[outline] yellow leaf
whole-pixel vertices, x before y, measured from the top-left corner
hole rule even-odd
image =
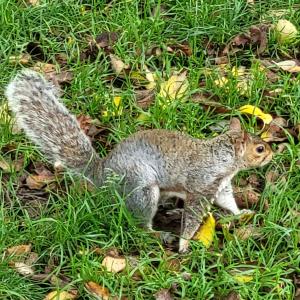
[[[149,120],[150,116],[148,113],[139,113],[141,114],[137,117],[137,121],[144,122],[148,120]]]
[[[46,295],[47,296],[43,299],[45,300],[69,300],[76,299],[77,297],[77,292],[71,293],[72,292],[62,291],[53,291]]]
[[[268,131],[266,131],[262,133],[261,136],[262,140],[266,141],[266,142],[270,141],[273,137],[273,135]]]
[[[235,275],[233,278],[239,283],[247,283],[253,280],[253,276],[247,275]]]
[[[3,105],[0,105],[0,123],[7,123],[11,122],[12,118],[9,113],[8,108],[8,104],[6,101],[1,104]]]
[[[122,101],[121,96],[115,96],[113,99],[113,104],[115,108],[114,111],[110,112],[106,110],[101,112],[103,117],[114,116],[120,116],[122,113],[123,109],[122,105]]]
[[[259,118],[266,124],[270,124],[273,118],[272,117],[270,114],[266,114],[259,108],[252,105],[244,105],[238,109],[241,113],[246,114],[254,115],[255,116]]]
[[[154,74],[146,67],[145,66],[146,72],[146,78],[149,82],[150,83],[146,85],[146,87],[149,91],[150,90],[154,89],[156,86],[156,79],[157,79],[155,75],[156,74]]]
[[[125,258],[117,257],[106,256],[103,260],[102,265],[103,266],[110,272],[116,273],[120,272],[125,269],[126,265],[126,260]]]
[[[207,248],[209,248],[213,241],[213,239],[215,231],[215,226],[216,222],[212,214],[210,212],[209,214],[204,223],[204,224],[201,225],[199,231],[195,234],[194,239],[203,243],[203,245]]]
[[[119,96],[115,96],[113,100],[115,106],[118,107],[120,106],[121,102],[121,97]]]
[[[177,98],[182,98],[186,93],[188,89],[188,82],[186,78],[187,72],[185,71],[178,75],[173,75],[166,81],[161,84],[160,93],[159,91],[159,96],[172,100],[174,100]]]
[[[245,75],[246,71],[246,67],[242,66],[237,67],[235,66],[234,66],[231,71],[233,75],[233,76],[237,77],[241,77],[241,76]]]
[[[224,86],[228,83],[228,79],[227,78],[223,76],[224,77],[219,77],[221,78],[214,81],[215,85],[220,86],[218,87],[222,87]]]

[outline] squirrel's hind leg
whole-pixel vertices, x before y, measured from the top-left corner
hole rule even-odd
[[[139,218],[142,223],[142,226],[152,231],[152,222],[158,208],[158,204],[160,196],[160,190],[157,184],[152,184],[154,185],[139,186],[130,193],[126,199],[126,205],[131,212],[137,217]]]

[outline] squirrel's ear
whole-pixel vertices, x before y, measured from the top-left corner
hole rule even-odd
[[[229,129],[230,131],[234,131],[238,132],[242,131],[241,124],[239,119],[234,117],[235,118],[232,118],[229,125]]]

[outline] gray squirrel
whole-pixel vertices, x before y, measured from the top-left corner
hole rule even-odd
[[[203,218],[213,203],[237,215],[241,213],[234,199],[231,183],[232,178],[241,170],[263,166],[271,161],[273,153],[271,147],[260,138],[242,130],[240,122],[237,118],[232,118],[229,130],[225,133],[211,139],[197,139],[177,131],[171,131],[159,129],[140,131],[121,141],[105,158],[101,159],[94,150],[89,139],[80,128],[79,124],[76,119],[59,100],[58,90],[39,73],[28,69],[20,72],[7,86],[6,93],[10,109],[15,113],[17,123],[25,132],[29,139],[39,146],[42,152],[54,163],[58,162],[68,169],[85,177],[97,186],[102,186],[112,171],[124,178],[127,208],[136,216],[140,218],[144,227],[152,230],[152,221],[157,211],[159,202],[175,195],[184,201],[183,221],[179,244],[179,252],[183,253],[188,250],[189,241],[199,228]]]

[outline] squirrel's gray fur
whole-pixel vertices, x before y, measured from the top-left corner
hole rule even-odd
[[[43,153],[54,162],[59,162],[69,169],[86,177],[96,185],[101,186],[111,171],[123,177],[127,194],[126,202],[129,209],[137,216],[141,217],[145,226],[151,228],[153,218],[157,210],[159,201],[174,195],[183,199],[185,204],[182,231],[179,249],[182,253],[188,249],[188,240],[192,238],[200,225],[204,214],[213,202],[235,214],[240,213],[233,196],[231,184],[231,179],[238,171],[249,168],[263,166],[272,159],[272,151],[269,145],[260,139],[245,132],[241,128],[238,119],[233,119],[229,131],[212,139],[197,139],[176,131],[160,130],[149,130],[137,132],[118,144],[105,159],[100,159],[93,148],[89,139],[80,128],[76,119],[59,100],[58,93],[55,87],[47,81],[40,74],[30,70],[23,70],[11,81],[6,90],[6,94],[11,110],[15,113],[17,122],[31,140],[39,146]],[[263,147],[263,151],[258,153],[258,147]]]

